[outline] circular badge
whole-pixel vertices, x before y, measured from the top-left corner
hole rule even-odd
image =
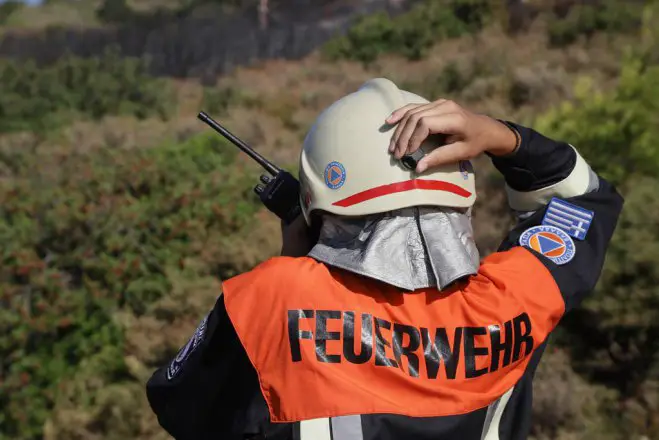
[[[205,334],[208,317],[207,315],[201,322],[195,331],[195,332],[184,347],[180,350],[174,360],[170,364],[167,369],[167,379],[171,381],[175,377],[180,374],[184,364],[189,357],[202,341],[205,335]]]
[[[520,245],[528,247],[548,258],[558,265],[566,264],[574,258],[576,251],[574,243],[569,235],[562,230],[556,227],[544,225],[529,228],[521,235],[519,241]]]
[[[333,161],[327,165],[324,175],[325,177],[325,182],[328,187],[332,189],[337,189],[341,187],[345,182],[346,176],[346,172],[344,167],[340,162]]]

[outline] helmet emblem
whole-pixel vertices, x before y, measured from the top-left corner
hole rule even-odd
[[[337,189],[341,187],[345,182],[346,176],[346,172],[344,167],[340,162],[333,161],[328,164],[325,170],[324,176],[326,185],[332,189]]]

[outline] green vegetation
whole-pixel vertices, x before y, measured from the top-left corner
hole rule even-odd
[[[401,87],[419,94],[422,96],[435,97],[440,97],[444,96],[455,97],[460,96],[462,100],[470,100],[468,94],[463,93],[476,81],[493,73],[491,68],[480,60],[476,59],[467,65],[462,65],[456,62],[449,62],[438,72],[433,72],[421,81],[417,82],[403,83]],[[486,93],[480,93],[476,100],[484,99]]]
[[[117,22],[117,23],[131,19],[134,13],[128,5],[127,0],[104,0],[101,4],[97,11],[97,17],[104,22],[110,23]]]
[[[178,279],[199,279],[211,275],[223,278],[236,274],[235,266],[217,266],[231,236],[245,229],[258,206],[251,192],[251,176],[234,163],[235,150],[212,132],[199,135],[181,143],[170,143],[151,149],[133,151],[103,150],[88,154],[73,153],[62,156],[35,156],[31,151],[12,151],[3,158],[3,163],[13,171],[13,179],[0,181],[2,216],[0,220],[0,240],[3,244],[0,256],[0,335],[0,372],[0,432],[12,439],[37,438],[58,394],[58,386],[77,375],[96,378],[87,387],[83,406],[93,403],[98,387],[131,379],[124,360],[124,337],[117,315],[121,310],[138,317],[147,313],[156,301],[169,294]]]
[[[605,93],[593,91],[589,81],[582,81],[577,89],[575,102],[563,104],[537,121],[537,128],[550,136],[566,140],[575,145],[597,171],[617,185],[626,198],[625,208],[608,254],[602,277],[594,295],[585,301],[583,307],[568,318],[560,341],[570,351],[573,365],[588,378],[620,393],[620,401],[632,402],[630,412],[620,413],[610,406],[612,427],[620,438],[631,438],[631,433],[653,437],[659,436],[659,422],[657,400],[659,385],[659,271],[657,264],[659,257],[659,75],[659,64],[647,63],[648,58],[642,54],[630,58],[624,65],[616,89]]]
[[[217,87],[205,87],[203,93],[203,107],[206,111],[218,116],[226,114],[230,107],[240,105],[247,107],[251,107],[260,104],[258,97],[254,96],[247,91],[232,85]]]
[[[494,33],[501,50],[476,46],[466,55],[439,50],[423,60],[432,45],[443,39],[475,33],[493,16],[487,0],[428,0],[394,20],[382,14],[364,18],[344,37],[331,42],[324,49],[330,57],[358,60],[344,69],[336,63],[279,64],[259,77],[253,70],[211,89],[182,84],[180,96],[197,102],[174,102],[170,82],[150,78],[144,65],[111,52],[94,59],[64,58],[50,68],[4,61],[0,63],[0,299],[0,439],[36,440],[113,439],[165,439],[145,401],[143,384],[153,370],[173,356],[218,294],[220,281],[247,269],[257,260],[267,258],[277,234],[258,213],[260,206],[252,192],[255,173],[243,166],[236,149],[210,130],[190,136],[198,128],[187,124],[200,106],[259,147],[275,153],[299,148],[299,135],[322,107],[370,76],[404,77],[408,89],[432,98],[447,95],[474,108],[519,120],[548,135],[574,144],[598,172],[615,182],[627,201],[596,293],[566,319],[557,332],[536,379],[536,417],[531,438],[538,440],[659,438],[659,197],[659,22],[659,9],[630,3],[626,10],[606,1],[602,7],[576,6],[569,13],[549,19],[550,45],[575,44],[582,54],[598,39],[582,44],[580,37],[602,32],[628,32],[633,43],[626,58],[604,74],[584,66],[600,62],[602,46],[579,63],[563,50],[546,51],[544,34],[534,40],[540,56],[525,48],[514,54],[519,42]],[[59,146],[73,120],[82,118],[91,123],[116,114],[161,125],[181,124],[178,140],[127,147],[121,132],[112,139],[74,140]],[[483,171],[479,182],[487,182],[474,219],[480,243],[497,243],[506,224],[502,183]],[[419,60],[411,70],[402,63],[398,70],[373,72],[361,64],[392,53]],[[574,87],[563,64],[572,63],[571,70],[591,72]],[[192,117],[163,121],[179,103]],[[33,136],[29,133],[55,133],[62,136]],[[107,129],[105,120],[91,128]],[[635,38],[632,23],[642,31]]]
[[[77,118],[88,119],[98,119],[111,114],[133,115],[138,118],[157,116],[164,118],[169,114],[172,104],[171,96],[166,83],[148,76],[146,66],[137,59],[122,58],[116,50],[109,50],[101,56],[85,59],[67,56],[47,67],[38,66],[32,61],[26,62],[0,60],[0,132],[28,130],[37,131],[52,130]]]
[[[551,112],[539,122],[539,127],[563,139],[569,139],[582,150],[592,165],[608,179],[621,184],[628,176],[635,175],[656,176],[659,169],[659,146],[656,141],[659,137],[659,65],[645,65],[639,60],[630,60],[622,70],[618,87],[611,93],[594,92],[587,81],[582,82],[576,92],[576,101],[566,103]]]
[[[331,59],[350,59],[367,63],[373,61],[380,55],[387,53],[401,54],[411,60],[422,58],[430,47],[443,39],[452,38],[468,33],[476,32],[483,27],[490,13],[488,0],[424,0],[424,2],[412,8],[412,10],[398,17],[393,18],[383,12],[364,17],[353,25],[345,36],[331,41],[324,48],[324,53]]]
[[[637,30],[642,21],[643,3],[636,1],[603,0],[598,4],[578,4],[571,8],[565,17],[556,16],[549,22],[549,39],[551,44],[555,46],[564,46],[572,43],[582,36],[588,38],[597,32],[628,32]]]
[[[0,4],[0,25],[6,23],[6,22],[12,14],[23,7],[23,2],[13,0],[9,0]]]
[[[414,6],[411,11],[394,18],[383,12],[363,17],[354,24],[345,36],[331,41],[322,50],[329,59],[350,59],[368,63],[373,61],[380,55],[388,53],[400,54],[411,60],[417,60],[423,57],[428,49],[440,41],[479,31],[495,14],[493,3],[486,0],[424,0],[421,4]],[[575,42],[581,36],[589,37],[598,32],[617,33],[635,31],[641,24],[644,5],[642,1],[621,2],[616,0],[603,0],[595,4],[574,4],[563,17],[553,13],[548,25],[548,32],[550,43],[555,46],[565,46]]]

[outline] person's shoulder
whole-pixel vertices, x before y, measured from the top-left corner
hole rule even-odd
[[[294,297],[298,293],[307,291],[310,285],[316,285],[324,279],[327,269],[323,264],[307,257],[283,257],[277,256],[264,261],[251,270],[223,281],[222,286],[222,294],[224,295],[227,307],[235,307],[236,301],[240,302],[247,298],[253,298],[256,291],[260,304],[274,304],[284,298]],[[287,295],[280,295],[283,290]]]
[[[269,284],[279,282],[292,283],[296,280],[313,273],[318,273],[319,270],[326,270],[324,265],[309,257],[293,257],[277,256],[268,259],[259,264],[251,270],[243,273],[225,281],[223,284],[228,285],[234,285],[247,283],[254,284],[265,282]]]
[[[526,290],[539,283],[545,283],[554,288],[555,284],[550,273],[534,253],[523,247],[518,246],[504,251],[499,251],[491,254],[482,260],[477,274],[471,277],[468,284],[473,287],[481,287],[486,285],[496,290],[517,290],[522,289]]]
[[[290,271],[294,272],[301,271],[318,270],[316,269],[324,268],[324,264],[317,261],[310,257],[298,257],[276,256],[277,257],[272,257],[256,266],[252,271],[257,271],[261,273],[265,272],[282,273],[285,271]]]

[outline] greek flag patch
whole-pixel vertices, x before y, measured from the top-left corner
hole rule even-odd
[[[547,208],[546,213],[541,224],[557,227],[564,231],[569,235],[579,240],[584,240],[594,217],[594,212],[557,198],[553,198]]]

